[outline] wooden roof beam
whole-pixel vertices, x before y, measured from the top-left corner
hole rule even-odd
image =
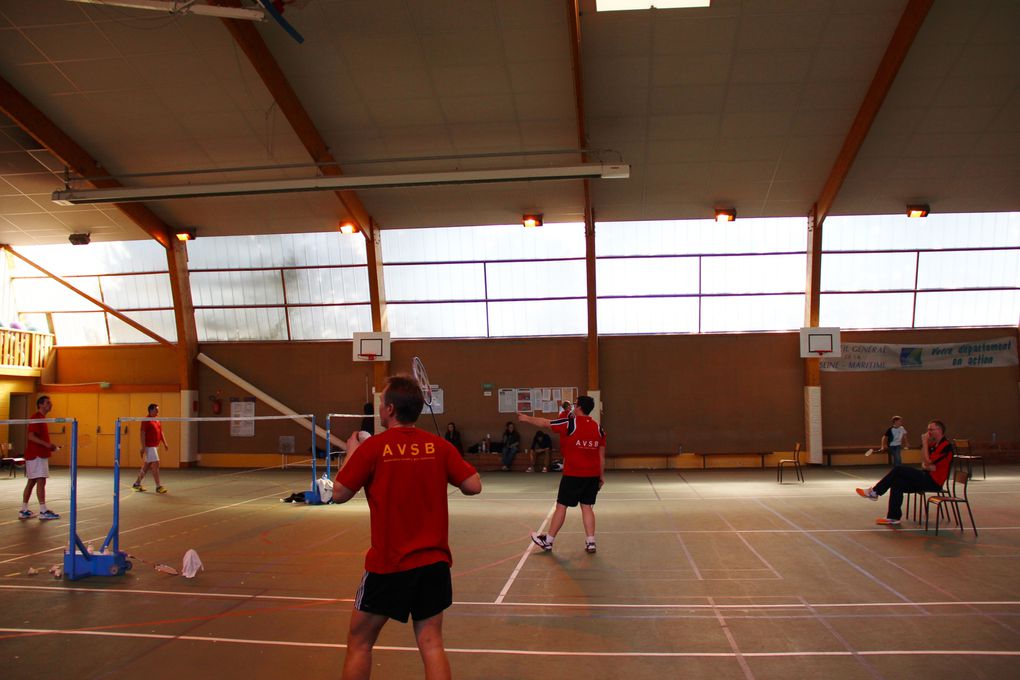
[[[9,83],[0,76],[0,109],[26,132],[33,137],[94,188],[116,188],[125,186],[117,180],[108,176],[108,171],[102,168],[101,164]],[[142,204],[114,204],[139,227],[166,248],[171,246],[172,231],[159,217]]]

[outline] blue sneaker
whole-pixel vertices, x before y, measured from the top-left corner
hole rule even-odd
[[[40,513],[37,517],[41,520],[52,520],[59,519],[60,515],[49,510]]]
[[[23,510],[19,512],[19,516],[18,514],[19,519],[29,519],[34,517],[34,513],[30,510]]]

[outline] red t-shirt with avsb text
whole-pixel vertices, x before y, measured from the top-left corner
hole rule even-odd
[[[144,447],[158,447],[162,441],[163,437],[160,421],[143,421],[141,424],[141,430],[144,436]]]
[[[600,425],[591,416],[575,415],[570,417],[553,421],[550,426],[552,431],[560,435],[561,448],[564,458],[563,475],[578,477],[599,477],[602,473],[599,449],[606,445],[606,436]]]
[[[366,555],[365,569],[374,573],[393,573],[440,562],[453,563],[448,538],[447,484],[458,486],[477,472],[447,440],[415,427],[393,427],[364,441],[348,459],[336,476],[336,482],[355,492],[364,487],[371,515],[371,547]]]
[[[53,454],[49,447],[37,443],[29,439],[26,444],[25,455],[25,460],[32,460],[38,458],[49,458]],[[33,434],[40,439],[48,443],[50,442],[48,427],[48,423],[32,423],[27,427],[28,433]],[[31,419],[43,419],[46,417],[42,413],[38,411],[31,416]]]

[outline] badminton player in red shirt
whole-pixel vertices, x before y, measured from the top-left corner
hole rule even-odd
[[[598,493],[604,483],[604,472],[606,436],[599,424],[590,416],[595,404],[590,396],[578,397],[575,409],[565,418],[550,420],[518,413],[518,418],[523,422],[549,429],[560,435],[561,448],[564,458],[563,476],[560,482],[556,505],[547,534],[531,533],[532,540],[545,551],[551,551],[555,537],[565,521],[566,509],[580,504],[583,523],[586,532],[585,547],[588,553],[596,553],[594,504]]]
[[[428,680],[450,678],[450,668],[444,647],[442,633],[443,612],[452,604],[451,555],[448,538],[447,484],[458,487],[464,495],[480,494],[483,485],[477,472],[446,439],[414,427],[425,403],[418,382],[407,376],[391,376],[383,392],[379,418],[385,431],[359,443],[358,432],[350,436],[345,463],[337,474],[332,497],[335,503],[346,503],[363,487],[370,508],[371,546],[365,558],[365,572],[355,598],[342,677],[346,680],[369,678],[372,665],[372,647],[389,618],[406,623],[410,616]]]
[[[142,482],[148,470],[152,470],[153,477],[156,483],[156,492],[160,494],[168,493],[166,488],[161,485],[159,468],[160,462],[158,448],[161,443],[164,447],[164,451],[168,451],[169,447],[165,439],[160,422],[156,420],[140,422],[140,435],[141,443],[140,454],[143,459],[143,463],[135,482],[131,487],[136,491],[145,491]],[[155,418],[159,413],[159,406],[153,402],[147,406],[147,418]]]

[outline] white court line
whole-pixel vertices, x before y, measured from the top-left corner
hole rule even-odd
[[[502,603],[517,576],[522,569],[526,561],[533,551],[534,544],[529,537],[529,544],[522,555],[518,563],[499,594],[494,603],[498,605]],[[540,533],[552,516],[556,508],[555,502],[538,528]]]
[[[151,523],[126,530],[119,530],[119,536],[137,531],[201,515],[206,514],[249,503],[266,498],[278,496],[279,491],[273,493],[230,504],[220,506],[197,512]],[[67,545],[62,543],[60,546],[50,549],[22,555],[4,560],[0,560],[0,565],[18,560],[34,557],[65,549]],[[105,532],[101,537],[97,537],[91,540],[98,540],[105,539]],[[62,525],[63,528],[68,525]]]
[[[500,607],[585,609],[718,609],[753,610],[827,608],[860,608],[869,607],[892,608],[915,607],[1020,606],[1020,600],[1006,601],[979,601],[861,602],[820,603],[806,602],[799,600],[787,603],[765,604],[756,603],[738,604],[662,603],[598,603],[586,602],[568,603],[546,602],[502,602]],[[226,599],[337,603],[353,602],[353,598],[337,598],[302,596],[286,596],[257,594],[129,589],[110,589],[10,584],[0,584],[0,590],[75,592],[97,594],[175,596],[190,598],[221,598]],[[468,607],[493,607],[496,603],[489,601],[454,601],[453,605]]]
[[[726,659],[738,657],[755,658],[851,657],[855,654],[847,651],[749,652],[738,654],[730,652],[621,652],[503,649],[467,648],[447,648],[445,652],[455,654],[478,654],[534,656],[638,658],[717,658]],[[324,643],[261,639],[236,638],[146,633],[132,633],[80,630],[0,628],[0,632],[31,637],[46,635],[61,635],[153,639],[195,642],[228,643],[248,645],[297,647],[302,648],[345,649],[347,645],[340,643]],[[855,652],[862,656],[965,656],[1020,657],[1020,651],[1008,650],[940,650],[876,650]],[[391,651],[419,653],[418,647],[375,645],[373,651]]]
[[[848,566],[879,586],[896,596],[905,602],[910,602],[909,598],[873,574],[844,555],[837,549],[823,542],[819,539],[811,535],[804,532],[807,538],[819,546],[841,560]],[[781,513],[762,502],[760,505],[766,510],[771,513],[784,522],[797,529],[802,529],[796,523],[786,517]]]

